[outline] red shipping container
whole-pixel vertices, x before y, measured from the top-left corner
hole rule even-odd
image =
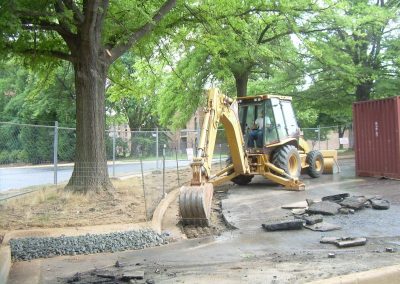
[[[357,176],[363,176],[386,177],[400,179],[400,96],[378,100],[359,102],[353,104],[353,115],[355,146],[356,172]]]

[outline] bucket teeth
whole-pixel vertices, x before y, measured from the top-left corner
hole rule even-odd
[[[213,186],[211,183],[207,183],[199,186],[184,186],[180,188],[179,204],[180,212],[182,219],[183,225],[210,226],[210,219],[211,207],[213,192]]]

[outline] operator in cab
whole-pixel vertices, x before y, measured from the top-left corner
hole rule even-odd
[[[263,130],[265,125],[266,130],[267,128],[268,130],[271,126],[271,120],[268,116],[264,114],[264,111],[260,112],[259,111],[258,117],[255,121],[249,134],[248,143],[248,147],[253,149],[254,145],[254,141],[256,141],[256,147],[258,148],[262,148],[263,146],[263,136],[264,132]]]

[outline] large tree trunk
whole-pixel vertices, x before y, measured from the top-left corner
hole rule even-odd
[[[247,71],[244,72],[239,74],[238,73],[234,73],[235,83],[236,83],[237,97],[245,97],[247,94],[247,87],[249,76],[249,72]]]
[[[75,74],[76,100],[76,143],[75,164],[72,176],[66,188],[76,191],[84,193],[91,191],[97,191],[108,190],[113,188],[108,175],[105,140],[105,85],[108,65],[104,63],[98,53],[96,48],[89,46],[85,46],[81,50],[78,62],[74,64]]]
[[[356,100],[359,101],[366,101],[370,99],[370,94],[372,89],[373,83],[368,81],[369,82],[365,82],[357,86],[356,91]]]
[[[345,131],[347,130],[347,126],[343,126],[339,125],[338,128],[338,132],[339,142],[341,137],[342,139],[344,136]],[[344,147],[342,146],[344,145],[339,143],[339,149],[343,149]]]

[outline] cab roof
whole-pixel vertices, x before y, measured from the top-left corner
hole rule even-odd
[[[237,100],[240,101],[253,101],[258,100],[256,101],[261,101],[273,98],[276,98],[282,100],[292,100],[292,97],[287,96],[273,95],[264,93],[254,96],[238,97]]]

